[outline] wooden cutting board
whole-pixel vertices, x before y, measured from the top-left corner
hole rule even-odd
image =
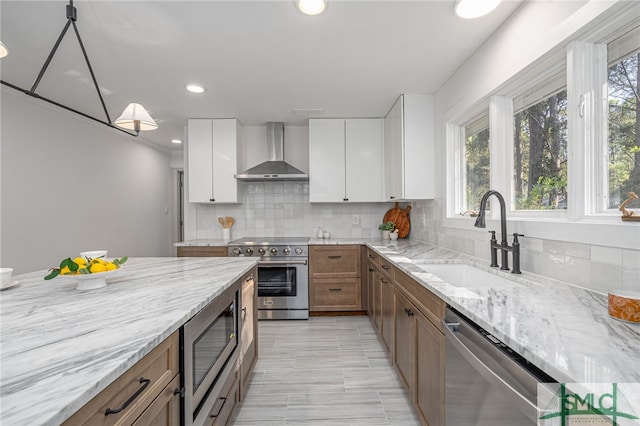
[[[405,209],[401,209],[398,202],[396,202],[394,207],[386,212],[383,219],[383,222],[393,221],[395,225],[398,230],[398,238],[406,238],[410,231],[410,221],[409,214],[411,207],[409,204]]]

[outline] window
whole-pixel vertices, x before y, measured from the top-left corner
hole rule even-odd
[[[513,191],[515,210],[567,210],[567,91],[564,89],[514,114],[514,178]]]
[[[625,42],[630,37],[622,37],[619,41],[613,42],[609,45],[608,92],[608,144],[607,148],[608,162],[607,166],[608,174],[608,194],[606,208],[615,209],[627,198],[627,193],[632,191],[636,192],[640,190],[640,133],[638,128],[640,118],[638,81],[640,77],[640,51],[625,55],[622,59],[614,59],[611,64],[611,56],[615,58],[622,45],[626,45],[627,52],[630,47],[638,49],[640,42],[636,40],[634,45],[630,46]]]
[[[464,191],[465,197],[464,210],[475,210],[479,209],[481,199],[484,193],[490,189],[490,152],[489,147],[490,143],[489,120],[489,116],[485,116],[464,127]]]

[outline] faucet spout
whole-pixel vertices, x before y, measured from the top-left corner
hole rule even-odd
[[[486,205],[489,197],[493,195],[498,199],[500,206],[501,230],[501,241],[506,247],[507,241],[506,208],[505,202],[503,197],[498,191],[492,190],[488,190],[483,196],[480,203],[480,207],[479,214],[474,226],[481,228],[486,228],[485,219],[485,215]]]

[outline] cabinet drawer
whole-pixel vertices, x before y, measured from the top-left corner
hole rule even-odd
[[[397,285],[404,290],[405,293],[411,296],[418,309],[422,311],[437,328],[440,328],[441,321],[444,317],[446,304],[439,298],[413,279],[401,272],[396,270],[394,275],[394,279]]]
[[[237,373],[237,369],[234,368],[227,378],[219,397],[209,415],[204,422],[205,425],[210,426],[222,426],[227,424],[234,409],[240,399],[239,390],[239,378]]]
[[[310,280],[310,311],[339,311],[360,310],[361,307],[360,278],[346,278],[338,280],[324,280],[314,279]]]
[[[360,255],[360,246],[310,246],[309,274],[311,278],[344,278],[348,277],[355,278],[360,277],[361,270]]]
[[[228,251],[227,247],[219,246],[189,246],[185,247],[177,247],[177,257],[228,257]]]
[[[384,259],[384,258],[380,257],[380,269],[383,275],[385,275],[390,279],[394,278],[393,277],[393,273],[394,269],[395,269],[391,263]]]
[[[176,425],[180,425],[180,404],[181,400],[179,392],[180,384],[180,375],[178,374],[135,422],[133,426],[143,426]]]
[[[167,386],[178,373],[179,345],[178,331],[164,341],[79,410],[63,424],[68,425],[119,425],[132,424]],[[123,407],[129,399],[133,400],[119,412],[106,415],[107,410],[117,410]]]
[[[367,248],[367,258],[370,263],[372,263],[377,266],[380,266],[381,257],[376,252],[369,248]]]

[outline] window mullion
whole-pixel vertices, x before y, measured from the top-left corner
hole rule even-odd
[[[606,80],[602,81],[602,72],[598,72],[599,64],[604,59],[606,78],[606,46],[578,41],[574,41],[569,44],[567,51],[567,73],[568,139],[567,143],[568,159],[568,189],[569,201],[568,208],[569,220],[576,221],[584,218],[586,214],[593,213],[601,204],[603,174],[601,153],[603,128],[607,126],[603,124],[602,109],[603,96],[606,104],[606,97],[603,92]]]
[[[513,103],[512,99],[502,96],[492,96],[489,105],[491,144],[490,148],[491,158],[490,156],[491,168],[490,187],[503,195],[508,210],[513,210],[512,184],[513,166]],[[492,209],[492,217],[499,220],[499,209]]]

